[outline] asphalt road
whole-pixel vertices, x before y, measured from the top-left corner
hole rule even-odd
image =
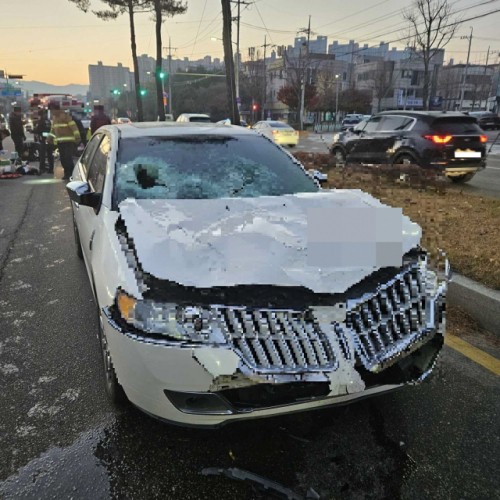
[[[455,185],[449,182],[449,188],[469,193],[500,198],[500,137],[488,158],[486,169],[480,172],[470,181],[463,184]],[[315,153],[328,153],[328,149],[332,142],[334,134],[317,134],[311,133],[308,138],[301,138],[299,144],[290,152],[301,151]],[[499,133],[498,131],[486,131],[485,133],[489,139],[488,148],[492,145]]]
[[[71,210],[63,184],[46,176],[0,181],[0,498],[9,499],[218,499],[268,499],[248,486],[222,477],[207,477],[199,474],[204,467],[239,467],[278,482],[304,495],[310,486],[324,499],[500,499],[500,377],[446,346],[435,374],[424,384],[340,408],[232,425],[216,431],[192,430],[161,424],[131,407],[116,412],[105,398],[97,336],[95,307],[83,262],[76,257],[73,239]],[[492,351],[499,358],[500,350]]]

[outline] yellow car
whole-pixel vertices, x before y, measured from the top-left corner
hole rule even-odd
[[[266,121],[259,121],[251,128],[271,138],[277,143],[281,145],[287,145],[290,147],[296,146],[299,142],[299,132],[294,130],[292,127],[285,123],[280,121],[273,121],[270,120]]]

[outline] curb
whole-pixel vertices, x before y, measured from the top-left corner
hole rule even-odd
[[[497,335],[500,336],[500,292],[489,288],[481,284],[463,276],[454,273],[453,280],[448,286],[447,299],[449,303],[460,307],[475,318],[481,328]]]

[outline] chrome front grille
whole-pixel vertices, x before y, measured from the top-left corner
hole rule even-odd
[[[427,299],[424,282],[419,268],[415,266],[404,271],[388,283],[380,287],[376,293],[357,303],[348,309],[346,324],[353,336],[356,351],[367,368],[371,369],[399,354],[405,347],[413,343],[426,332],[426,305]]]
[[[337,368],[337,360],[332,345],[325,334],[314,320],[302,312],[287,310],[278,310],[252,309],[235,307],[215,306],[212,309],[213,316],[226,339],[240,354],[248,365],[257,371],[266,372],[296,373],[306,371],[330,371]]]

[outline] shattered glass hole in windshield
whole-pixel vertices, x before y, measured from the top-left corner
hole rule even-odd
[[[120,162],[117,166],[116,179],[116,198],[118,203],[126,198],[143,199],[211,199],[227,197],[243,197],[276,196],[301,192],[317,192],[317,186],[297,164],[285,153],[265,139],[252,137],[239,139],[221,137],[213,138],[182,138],[148,138],[130,139],[122,141]]]

